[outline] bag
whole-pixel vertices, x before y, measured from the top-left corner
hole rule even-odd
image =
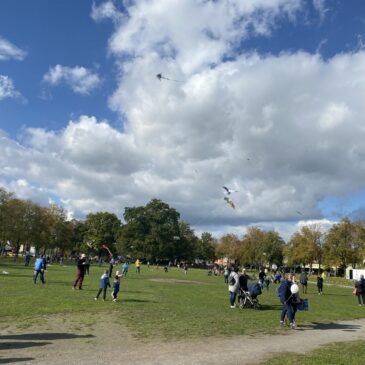
[[[276,294],[279,298],[282,303],[285,303],[286,298],[287,286],[286,282],[285,281],[281,283],[280,283],[278,287],[276,289]]]
[[[234,286],[236,283],[236,281],[234,277],[232,276],[230,276],[228,283],[230,286]]]
[[[355,297],[357,294],[357,288],[354,288],[352,292],[352,293]]]
[[[308,299],[304,299],[300,301],[297,305],[297,310],[300,311],[307,311],[309,310],[309,306]]]

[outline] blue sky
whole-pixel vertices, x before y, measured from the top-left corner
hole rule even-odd
[[[364,130],[362,126],[365,59],[365,2],[360,0],[341,0],[205,1],[91,1],[1,0],[0,5],[0,167],[0,184],[23,198],[46,204],[56,202],[63,205],[73,216],[81,218],[91,211],[108,210],[122,216],[124,207],[144,204],[154,197],[160,198],[178,209],[184,218],[199,230],[206,229],[218,234],[230,231],[241,233],[252,224],[277,229],[286,237],[301,225],[321,221],[325,226],[337,220],[340,212],[363,219],[365,196],[365,149],[362,145]],[[239,191],[231,194],[237,209],[231,209],[223,199],[222,184]],[[157,80],[155,75],[161,72],[165,77],[179,81]]]

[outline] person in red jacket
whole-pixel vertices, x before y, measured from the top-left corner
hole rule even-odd
[[[85,254],[81,254],[81,255],[77,262],[77,274],[76,279],[72,287],[72,289],[75,289],[78,284],[79,286],[79,291],[80,289],[81,291],[86,269],[86,256]]]

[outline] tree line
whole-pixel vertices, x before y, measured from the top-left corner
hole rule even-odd
[[[199,238],[188,223],[182,220],[178,211],[160,200],[154,199],[144,206],[124,208],[123,223],[115,214],[107,212],[89,213],[84,220],[68,220],[66,211],[56,205],[43,207],[29,200],[19,199],[12,193],[0,187],[0,245],[2,249],[9,242],[17,255],[22,245],[26,251],[33,247],[40,253],[50,252],[62,256],[84,252],[90,255],[107,255],[102,245],[106,245],[114,255],[137,257],[153,261],[158,260],[179,260],[190,261],[198,259],[205,261],[212,261],[218,258],[226,257],[233,261],[242,265],[255,267],[276,265],[299,266],[318,264],[323,267],[335,266],[341,268],[363,264],[365,255],[365,223],[361,221],[352,222],[348,217],[343,218],[324,233],[318,225],[304,226],[292,235],[288,242],[284,241],[277,231],[265,231],[258,227],[250,227],[241,238],[234,234],[227,234],[216,240],[210,232],[203,232]]]

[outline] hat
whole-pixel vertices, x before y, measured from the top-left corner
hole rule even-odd
[[[87,256],[85,254],[81,254],[81,258],[85,258]]]

